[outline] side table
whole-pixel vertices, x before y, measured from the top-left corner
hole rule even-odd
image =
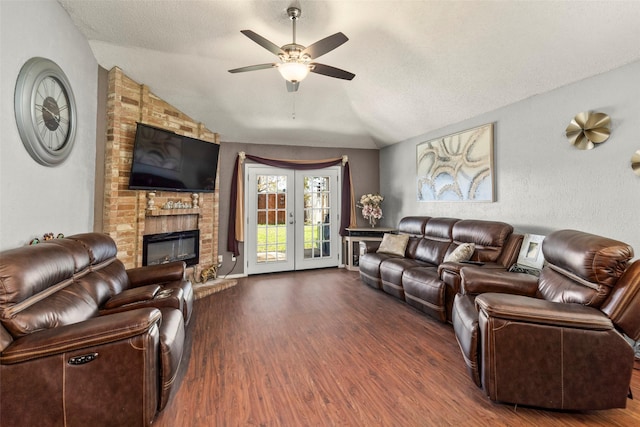
[[[343,238],[343,245],[347,247],[345,251],[343,247],[343,254],[346,254],[346,258],[345,267],[350,271],[359,271],[358,263],[359,265],[359,241],[381,241],[385,233],[393,233],[397,229],[381,227],[377,227],[375,228],[346,228],[346,234]]]

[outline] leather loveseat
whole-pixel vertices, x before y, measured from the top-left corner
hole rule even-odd
[[[105,234],[88,233],[0,252],[0,425],[129,426],[149,425],[158,411],[162,410],[179,384],[178,374],[183,358],[186,331],[185,326],[191,318],[193,299],[192,283],[185,279],[185,265],[181,262],[126,270],[124,266],[116,257],[117,249],[113,240]]]
[[[450,322],[454,297],[458,293],[460,285],[460,269],[469,264],[444,260],[462,245],[471,245],[470,261],[481,263],[481,268],[487,270],[506,270],[516,261],[524,235],[514,233],[512,226],[503,222],[478,220],[464,220],[452,218],[412,216],[401,219],[398,226],[397,233],[408,237],[405,249],[399,253],[391,253],[381,250],[379,242],[361,242],[359,266],[361,280],[368,285],[404,300],[409,304],[443,322]]]
[[[453,326],[465,363],[474,382],[483,389],[491,400],[507,403],[564,410],[588,410],[626,407],[635,354],[621,332],[636,341],[640,339],[640,259],[632,263],[633,249],[626,243],[574,230],[560,230],[550,234],[544,239],[542,249],[546,263],[539,277],[520,273],[481,270],[474,267],[463,267],[461,293],[454,299]]]

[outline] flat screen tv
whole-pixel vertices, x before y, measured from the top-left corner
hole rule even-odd
[[[219,151],[220,145],[180,135],[172,132],[144,124],[138,122],[137,126],[129,185],[130,189],[175,191],[182,192],[211,192],[215,190]]]

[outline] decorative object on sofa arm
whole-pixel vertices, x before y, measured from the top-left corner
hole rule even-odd
[[[470,260],[475,250],[475,243],[465,243],[458,246],[455,250],[445,257],[444,262],[461,262]]]
[[[405,252],[410,236],[407,234],[401,234],[397,235],[395,234],[385,233],[379,247],[377,251],[379,253],[385,253],[393,255],[404,256]]]
[[[566,129],[565,133],[570,143],[580,150],[589,150],[594,148],[595,144],[599,144],[606,141],[610,135],[610,118],[607,114],[592,112],[582,112],[575,116]]]
[[[55,238],[60,239],[65,237],[62,233],[58,233],[54,238],[54,233],[50,232],[51,233],[45,233],[42,238],[43,239],[35,238],[30,241],[29,245],[34,245],[39,243],[42,241],[47,241],[52,240]]]
[[[375,227],[378,220],[383,217],[382,210],[380,206],[385,197],[377,193],[373,194],[369,193],[361,196],[359,203],[357,207],[361,208],[363,217],[368,220],[371,227]]]
[[[635,174],[639,176],[640,176],[640,150],[638,150],[632,155],[631,160],[631,167]]]

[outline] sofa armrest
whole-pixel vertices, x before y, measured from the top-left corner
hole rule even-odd
[[[507,268],[512,265],[516,263],[524,237],[522,234],[512,233],[507,240],[503,246],[501,254],[496,262],[505,268]]]
[[[1,323],[0,324],[0,353],[13,342],[13,338],[9,332],[3,327]]]
[[[538,325],[545,325],[587,330],[597,330],[602,331],[615,329],[612,322],[604,313],[597,309],[579,304],[550,302],[546,300],[517,295],[494,293],[485,293],[477,297],[475,301],[476,307],[488,317],[520,322],[534,323]]]
[[[362,255],[368,253],[375,253],[378,249],[380,245],[381,241],[359,241],[359,254]]]
[[[538,277],[523,273],[510,272],[502,270],[497,270],[489,271],[473,267],[465,267],[460,271],[461,279],[460,293],[475,295],[492,292],[496,293],[513,294],[533,297],[537,294]]]
[[[505,267],[496,263],[486,262],[488,263],[480,262],[476,264],[473,264],[477,261],[460,262],[444,262],[438,266],[438,275],[442,277],[443,271],[447,271],[459,275],[462,268],[473,266],[475,268],[479,268],[485,270],[504,270]]]
[[[186,265],[184,261],[176,261],[168,263],[134,268],[126,270],[127,275],[129,279],[131,287],[136,287],[172,281],[176,281],[184,279]]]
[[[161,289],[160,285],[155,284],[153,285],[149,285],[136,287],[124,290],[120,293],[115,295],[105,302],[103,309],[110,309],[144,301],[152,300],[158,293]]]
[[[13,364],[48,356],[113,342],[130,338],[145,333],[161,320],[161,312],[156,308],[143,308],[110,315],[92,318],[82,322],[36,332],[22,337],[13,341],[0,355],[0,364]]]

